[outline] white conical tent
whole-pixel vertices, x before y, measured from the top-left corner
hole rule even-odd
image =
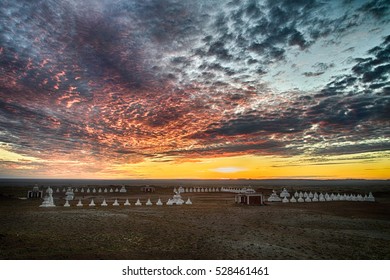
[[[124,204],[124,206],[130,206],[130,203],[128,199],[127,198]]]
[[[138,198],[135,204],[136,206],[140,206],[143,204],[140,202],[140,198],[139,200]]]
[[[163,204],[160,198],[159,198],[156,204],[156,205],[160,206],[163,205]]]
[[[108,206],[108,204],[107,204],[105,199],[103,199],[103,203],[102,201],[101,206]]]
[[[76,206],[78,207],[82,207],[83,205],[83,204],[81,200],[80,198]]]
[[[151,198],[149,198],[146,203],[145,205],[150,206],[154,205],[153,204],[150,199]]]
[[[64,205],[64,207],[70,207],[69,201],[67,199]]]
[[[89,204],[90,207],[92,207],[96,206],[94,202],[94,199],[92,198],[90,203]]]
[[[189,197],[185,203],[187,205],[192,205],[192,202]]]
[[[119,206],[118,200],[116,198],[113,204],[113,206]]]

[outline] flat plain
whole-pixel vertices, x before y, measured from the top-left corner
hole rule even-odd
[[[140,186],[127,186],[128,193],[75,193],[75,200],[71,201],[71,207],[64,207],[64,192],[54,193],[56,208],[40,208],[41,199],[22,199],[32,187],[23,187],[1,186],[0,191],[0,259],[181,259],[390,259],[390,186],[348,186],[340,187],[312,186],[286,186],[291,194],[297,191],[357,194],[367,194],[370,190],[374,195],[377,202],[360,202],[344,201],[305,203],[268,203],[264,206],[243,206],[234,203],[234,194],[224,192],[182,193],[184,200],[190,197],[194,205],[152,206],[144,205],[148,198],[155,204],[159,197],[165,203],[173,194],[173,186],[156,186],[155,193],[143,193]],[[268,197],[274,187],[268,186],[253,186],[254,189]],[[84,202],[84,207],[76,207],[79,197]],[[141,207],[133,205],[138,198],[144,203]],[[97,207],[89,207],[88,204],[93,197]],[[107,201],[108,207],[99,206],[104,197]],[[111,206],[115,198],[119,200],[120,206]],[[127,198],[131,202],[130,206],[122,205]],[[95,189],[108,187],[99,185]]]

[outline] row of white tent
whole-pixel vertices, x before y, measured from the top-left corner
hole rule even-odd
[[[125,187],[123,185],[120,189],[118,188],[114,188],[116,189],[110,188],[109,190],[106,188],[98,188],[96,191],[96,188],[86,188],[86,190],[83,186],[79,191],[78,187],[73,190],[72,188],[63,188],[62,192],[73,192],[78,193],[76,192],[87,193],[106,193],[110,192],[111,193],[115,192],[126,193],[127,191]],[[60,193],[60,189],[58,187],[56,190],[56,193]]]
[[[184,204],[188,205],[192,205],[192,202],[189,197],[186,202],[183,201],[179,202],[177,201],[173,202],[170,198],[165,204],[166,205],[174,205],[172,204],[180,205]],[[92,200],[87,204],[90,207],[94,207],[98,205],[94,202],[94,199],[90,199]],[[137,199],[137,201],[133,204],[136,206],[141,206],[144,204],[139,200],[141,199]],[[79,199],[78,203],[75,205],[78,207],[83,207],[84,205],[81,199]],[[100,204],[100,206],[107,206],[109,205],[104,198],[103,200]],[[120,204],[116,198],[112,204],[112,206],[120,206]],[[164,205],[160,198],[159,198],[155,205],[161,206]],[[153,204],[149,198],[145,204],[147,206],[152,206]],[[126,201],[122,204],[125,206],[130,206],[131,204],[127,198]],[[63,207],[69,207],[72,205],[70,205],[68,200],[67,199]]]
[[[315,193],[309,192],[310,193],[295,192],[293,196],[289,199],[284,189],[282,193],[284,192],[283,197],[282,195],[278,196],[274,190],[268,199],[269,202],[280,202],[280,201],[285,203],[290,202],[314,202],[337,201],[360,201],[375,202],[375,198],[370,191],[368,195],[366,193],[363,197],[361,194],[354,195],[356,194],[345,194],[336,193],[338,194],[331,193],[330,196],[327,192],[326,194],[314,192]]]

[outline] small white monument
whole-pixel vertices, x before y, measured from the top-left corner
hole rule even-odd
[[[82,207],[83,205],[83,204],[81,200],[80,198],[76,206],[78,207]]]
[[[105,199],[103,199],[103,203],[102,201],[101,206],[105,206],[104,207],[109,205],[107,204]]]
[[[116,198],[114,202],[112,205],[115,206],[119,206],[118,200]]]
[[[282,201],[282,203],[288,203],[289,201],[289,199],[285,196]]]
[[[40,207],[55,207],[55,206],[52,194],[53,194],[53,191],[51,187],[48,187],[46,190],[46,194]]]
[[[80,192],[83,193],[84,193],[84,187],[83,189],[82,187]]]
[[[64,207],[70,207],[69,201],[67,199],[64,205]]]
[[[90,203],[89,204],[90,207],[92,207],[96,206],[94,202],[94,199],[92,198]]]
[[[187,205],[192,205],[192,202],[189,197],[185,203]]]
[[[296,203],[297,201],[295,197],[295,193],[294,196],[290,199],[290,203]]]
[[[371,202],[375,202],[375,198],[372,193],[373,192],[369,192],[369,194],[366,200],[365,201]]]
[[[127,198],[124,204],[124,206],[130,206],[131,205],[128,199]]]
[[[109,191],[111,194],[113,191],[113,189],[111,187]]]
[[[305,202],[312,202],[311,198],[308,196],[305,198]]]
[[[102,191],[102,189],[100,187],[98,190],[98,193],[101,193]]]
[[[73,190],[69,187],[66,192],[66,194],[65,192],[66,198],[64,199],[69,200],[73,200],[74,198],[74,194]]]
[[[305,201],[304,200],[303,197],[299,197],[297,201],[297,202],[301,203]]]
[[[108,192],[107,188],[104,188],[104,193],[107,193]]]
[[[268,202],[280,202],[281,200],[281,199],[277,194],[275,190],[273,190],[272,193],[268,199]]]
[[[96,190],[97,189],[93,188],[92,193],[96,193]]]
[[[125,187],[126,186],[122,186],[120,190],[118,191],[121,193],[126,193],[127,191]]]
[[[280,194],[281,199],[282,198],[286,197],[289,198],[290,196],[290,195],[286,188],[283,188],[282,192]]]
[[[156,205],[160,206],[164,205],[163,204],[160,198],[159,198],[156,204]]]
[[[90,193],[90,189],[88,187],[86,192],[89,193]]]
[[[140,202],[140,198],[139,200],[138,198],[135,204],[136,206],[140,206],[143,204]]]
[[[151,198],[149,198],[146,203],[147,206],[152,206],[153,204],[150,199]]]

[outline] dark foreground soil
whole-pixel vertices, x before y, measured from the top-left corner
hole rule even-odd
[[[144,194],[134,187],[130,193],[124,194],[117,193],[85,195],[78,194],[69,208],[63,207],[64,201],[60,193],[55,196],[56,208],[40,208],[41,200],[22,200],[17,197],[26,194],[27,189],[2,187],[0,191],[0,259],[390,259],[390,189],[386,187],[378,189],[372,188],[377,199],[376,203],[362,202],[341,202],[270,204],[263,206],[240,206],[234,204],[234,193],[183,193],[184,198],[190,197],[194,205],[170,206],[133,206],[138,197],[145,203],[148,197],[155,203],[159,197],[164,201],[171,197],[172,189],[158,188],[154,194]],[[98,206],[105,196],[109,207],[87,207],[92,196]],[[348,193],[368,193],[361,187],[342,190]],[[112,206],[113,199],[118,197],[121,206],[117,207]],[[75,207],[79,197],[83,199],[84,207]],[[130,200],[132,206],[122,206],[126,198]],[[271,191],[263,189],[266,194]]]

